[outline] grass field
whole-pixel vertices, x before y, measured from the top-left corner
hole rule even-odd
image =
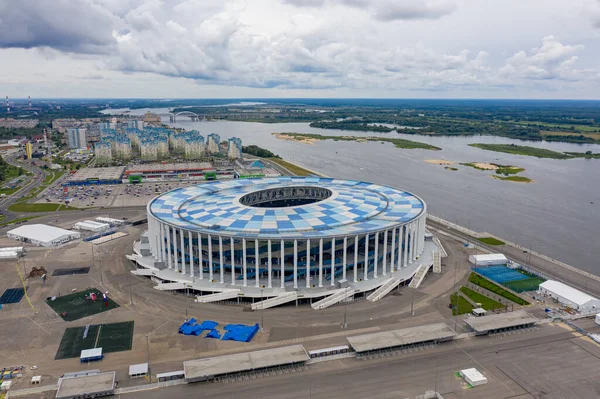
[[[307,170],[284,160],[279,158],[267,158],[271,161],[287,169],[295,175],[298,176],[305,176],[314,175],[314,173]]]
[[[523,146],[511,144],[489,144],[476,143],[468,145],[485,150],[505,153],[538,157],[539,158],[566,159],[572,158],[570,156],[559,152],[528,146]]]
[[[545,281],[544,279],[537,277],[531,277],[527,279],[520,280],[504,283],[503,285],[512,290],[519,293],[523,292],[532,291],[536,291],[541,283]]]
[[[442,150],[441,148],[428,144],[420,142],[397,138],[376,137],[348,136],[332,136],[316,134],[300,133],[281,133],[282,136],[286,136],[293,139],[294,138],[301,140],[311,139],[318,140],[349,141],[362,142],[366,141],[377,142],[388,142],[394,144],[397,148],[410,149]]]
[[[520,305],[529,305],[529,302],[528,302],[499,286],[487,280],[480,276],[475,273],[471,273],[468,281],[479,286]]]
[[[89,325],[88,333],[85,339],[83,338],[86,327],[81,327],[67,328],[64,333],[54,360],[56,360],[79,357],[82,350],[98,348],[102,348],[103,354],[130,350],[132,346],[134,323],[132,320],[127,322],[115,323],[96,325]]]
[[[63,205],[65,204],[47,203],[35,203],[31,204],[22,202],[18,202],[9,206],[8,210],[15,212],[53,212],[59,210],[63,211],[66,210],[79,210],[79,208]]]
[[[68,295],[59,297],[53,301],[47,299],[46,302],[50,307],[66,321],[71,321],[76,320],[99,313],[104,312],[119,307],[119,305],[110,298],[107,308],[102,301],[102,293],[96,289],[89,289]],[[98,300],[95,302],[84,298],[91,292],[95,292],[98,296]],[[67,312],[67,316],[63,317],[60,313]]]
[[[506,307],[498,302],[466,287],[460,287],[460,291],[476,303],[481,303],[482,308],[488,311],[498,309]]]
[[[19,190],[22,187],[18,186],[15,186],[17,187],[7,188],[1,188],[0,190],[0,194],[6,194],[7,196],[12,194]]]
[[[480,238],[477,238],[477,240],[483,243],[490,245],[495,245],[493,246],[501,245],[505,245],[505,242],[504,242],[493,237],[484,237]]]
[[[552,131],[545,130],[541,130],[540,133],[543,136],[582,136],[594,139],[600,139],[600,132],[598,133],[575,132]]]
[[[0,223],[0,227],[3,226],[10,224],[27,221],[36,218],[40,216],[28,216],[30,217],[26,217],[15,219],[13,220]]]
[[[454,316],[461,314],[471,313],[473,309],[473,306],[464,298],[458,294],[456,293],[455,293],[451,295],[451,303],[453,307],[452,312]],[[458,309],[456,309],[457,299],[458,296]]]
[[[509,181],[525,183],[529,183],[533,181],[533,180],[527,177],[523,176],[503,176],[493,175],[493,178],[505,181]]]

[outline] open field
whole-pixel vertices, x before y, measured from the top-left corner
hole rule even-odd
[[[527,177],[523,176],[503,176],[493,175],[492,177],[499,180],[517,182],[524,183],[528,183],[533,182],[533,180]]]
[[[520,305],[528,305],[529,303],[523,299],[513,294],[499,286],[480,276],[473,272],[470,276],[468,281],[479,286],[488,290],[496,294]]]
[[[500,245],[505,245],[505,242],[504,242],[493,237],[484,237],[480,238],[477,238],[477,240],[486,244],[491,245],[495,245],[493,246]]]
[[[488,311],[503,308],[505,306],[496,301],[468,288],[464,286],[460,288],[460,291],[476,303],[481,303],[482,308]]]
[[[532,156],[540,158],[562,159],[583,158],[595,158],[600,157],[600,154],[588,153],[576,153],[578,152],[563,153],[545,149],[528,146],[523,146],[511,144],[492,144],[474,143],[468,145],[485,150],[519,155]]]
[[[288,162],[282,159],[278,158],[268,158],[270,161],[275,163],[287,169],[295,175],[298,176],[306,176],[313,175],[314,173],[294,164]]]
[[[80,209],[71,206],[67,206],[63,204],[51,203],[28,203],[19,202],[9,205],[8,210],[14,212],[50,212],[59,211],[78,210]]]
[[[600,140],[600,132],[594,133],[583,131],[577,132],[555,131],[545,130],[541,130],[540,133],[543,136],[582,136],[598,140]],[[586,128],[590,128],[588,127],[586,126]]]
[[[453,316],[471,313],[474,307],[464,298],[456,293],[451,295],[450,300],[453,307],[452,312]]]

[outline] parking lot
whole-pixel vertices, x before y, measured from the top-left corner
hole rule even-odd
[[[71,206],[79,208],[96,207],[108,207],[141,206],[145,205],[157,195],[176,188],[188,186],[192,184],[204,182],[202,181],[173,181],[171,182],[158,182],[133,184],[100,185],[78,186],[68,186],[66,193],[63,187],[59,185],[53,186],[40,195],[35,202],[38,203],[63,203],[67,202]]]

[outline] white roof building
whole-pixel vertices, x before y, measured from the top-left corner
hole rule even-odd
[[[460,370],[460,373],[467,383],[474,387],[475,386],[486,384],[488,382],[487,378],[476,369],[473,368],[466,369]]]
[[[591,311],[595,309],[600,309],[600,300],[574,288],[558,281],[549,280],[539,284],[539,291],[544,294],[549,296],[555,299],[562,304],[570,307],[579,311]]]
[[[469,255],[469,262],[477,266],[507,265],[508,259],[502,254],[481,254],[477,255]]]
[[[76,223],[74,226],[75,229],[96,232],[102,231],[106,230],[110,228],[110,225],[106,223],[101,223],[94,221],[87,220],[85,221]]]
[[[48,247],[58,245],[81,237],[80,233],[52,226],[41,224],[31,224],[27,225],[21,226],[7,232],[7,237],[15,239],[20,241],[27,242],[37,245]]]

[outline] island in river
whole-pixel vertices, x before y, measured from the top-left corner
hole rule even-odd
[[[375,142],[389,142],[393,144],[398,148],[409,149],[441,150],[441,148],[428,144],[420,142],[397,138],[377,137],[371,136],[367,137],[347,136],[329,136],[317,134],[298,133],[286,132],[284,133],[271,133],[278,139],[295,141],[300,143],[313,144],[318,140],[350,141],[364,142],[368,141]]]

